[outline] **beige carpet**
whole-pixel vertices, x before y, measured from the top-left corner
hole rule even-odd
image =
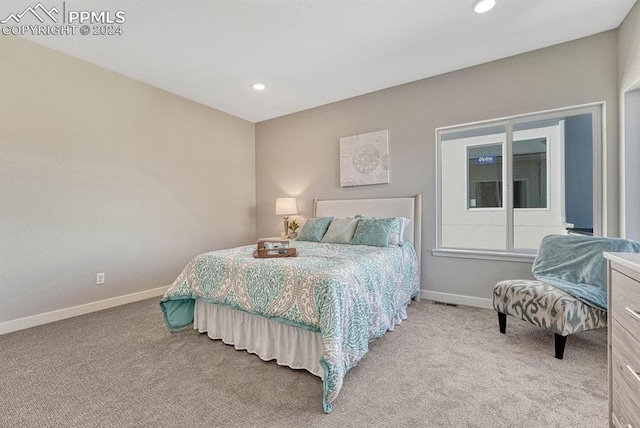
[[[438,305],[425,301],[414,303],[409,307],[409,320],[371,345],[371,352],[346,376],[344,386],[329,416],[321,411],[321,380],[303,371],[288,369],[212,340],[192,330],[172,335],[165,329],[156,298],[15,333],[0,336],[0,427],[224,427],[228,426],[295,427],[351,427],[374,426],[403,427],[606,427],[606,330],[588,332],[568,337],[564,361],[554,359],[552,334],[509,317],[506,336],[499,334],[496,313],[490,310]]]

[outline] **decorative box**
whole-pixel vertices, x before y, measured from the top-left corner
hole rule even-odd
[[[264,238],[258,241],[256,250],[254,251],[253,256],[259,258],[293,257],[297,256],[297,249],[290,246],[290,239]]]

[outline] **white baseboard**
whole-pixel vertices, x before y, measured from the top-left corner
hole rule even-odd
[[[152,289],[98,301],[76,306],[44,313],[4,322],[0,323],[0,335],[57,321],[122,305],[155,297],[162,296],[169,287],[165,286]]]
[[[477,307],[488,309],[493,309],[493,303],[492,299],[481,298],[461,295],[438,292],[425,290],[421,290],[421,298],[423,299],[446,303],[456,304]]]
[[[67,308],[0,323],[0,335],[57,321],[130,303],[143,300],[154,297],[162,296],[166,291],[168,287],[164,286],[144,291]],[[493,304],[491,299],[480,298],[425,290],[421,290],[421,298],[426,300],[484,308],[489,309],[493,309]]]

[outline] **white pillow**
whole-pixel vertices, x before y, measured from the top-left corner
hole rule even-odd
[[[405,217],[396,217],[398,225],[398,229],[392,233],[389,237],[388,245],[401,245],[404,241],[403,237],[405,229],[411,220]]]

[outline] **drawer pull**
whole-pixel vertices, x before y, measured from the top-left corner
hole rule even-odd
[[[640,314],[632,309],[628,307],[625,307],[625,310],[631,314],[636,320],[640,321]]]
[[[632,374],[639,383],[640,381],[640,374],[633,369],[630,365],[626,365],[627,368]]]

